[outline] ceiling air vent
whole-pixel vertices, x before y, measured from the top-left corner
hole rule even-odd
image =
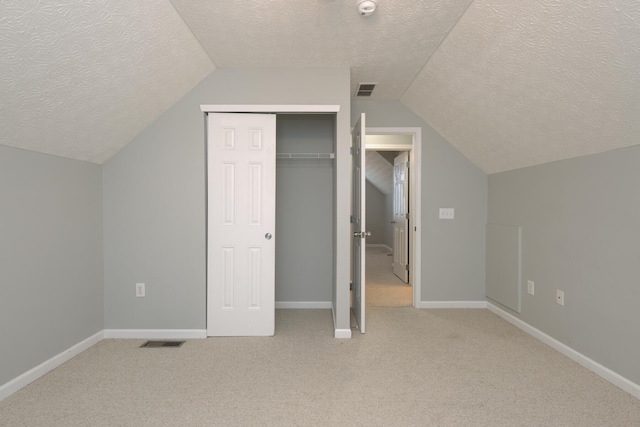
[[[370,97],[377,83],[361,83],[363,82],[359,83],[357,88],[356,95],[358,97]]]

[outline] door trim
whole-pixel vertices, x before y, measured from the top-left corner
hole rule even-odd
[[[367,231],[366,214],[366,114],[362,112],[353,129],[351,137],[352,141],[351,154],[352,168],[351,188],[352,210],[351,214],[352,236],[352,265],[353,269],[352,276],[352,311],[359,329],[361,333],[365,333],[366,329],[366,235]]]
[[[422,194],[421,187],[422,165],[422,144],[421,127],[366,127],[366,135],[388,135],[401,134],[412,135],[414,141],[410,146],[406,145],[386,145],[377,144],[371,147],[366,144],[366,149],[379,151],[390,150],[410,150],[410,164],[409,173],[410,181],[409,185],[410,203],[410,245],[409,249],[410,277],[413,293],[413,307],[420,308],[421,304],[421,221],[421,204]]]
[[[350,137],[346,136],[346,141],[342,141],[340,137],[341,121],[346,120],[340,113],[342,105],[336,104],[325,105],[317,104],[200,104],[200,110],[204,115],[204,145],[206,150],[208,138],[206,120],[208,113],[259,113],[292,114],[300,113],[309,114],[335,114],[335,120],[334,131],[336,160],[334,168],[334,176],[339,175],[341,169],[345,168],[344,164],[351,164],[347,149],[350,145]],[[341,218],[345,218],[346,228],[349,229],[348,217],[349,209],[344,210],[344,204],[349,207],[350,203],[341,204],[341,200],[348,202],[348,197],[341,197],[337,179],[333,185],[335,207],[334,212],[334,245],[333,249],[334,257],[333,293],[331,304],[332,316],[335,334],[335,338],[351,338],[351,329],[338,328],[339,320],[344,324],[349,325],[350,305],[350,293],[347,286],[341,288],[342,284],[349,282],[348,269],[349,258],[343,265],[340,257],[336,255],[340,253],[342,248],[349,248],[351,239],[342,230],[343,223]],[[205,302],[205,324],[207,321],[207,306]],[[208,163],[205,159],[205,171],[208,167]],[[208,248],[208,243],[205,238],[205,248]],[[205,257],[209,256],[205,249]],[[339,214],[346,211],[346,215]],[[343,271],[346,264],[346,273]]]
[[[208,113],[218,112],[219,113],[278,113],[282,114],[291,113],[316,113],[320,114],[333,113],[338,113],[340,110],[340,105],[305,105],[301,104],[295,105],[285,105],[273,104],[253,105],[231,104],[224,105],[214,104],[200,104],[201,112]]]

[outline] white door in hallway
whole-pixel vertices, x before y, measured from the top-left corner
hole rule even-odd
[[[272,114],[247,114],[209,113],[208,117],[207,166],[208,173],[207,256],[207,336],[269,336],[274,334],[275,324],[275,148],[276,116]]]
[[[404,152],[394,158],[393,195],[393,268],[394,274],[407,284],[408,282],[409,273],[408,254],[409,245],[408,236],[408,195],[408,168],[409,152]]]
[[[353,274],[352,287],[352,309],[361,333],[365,333],[365,284],[366,236],[370,234],[366,230],[366,195],[365,170],[366,166],[365,159],[366,152],[365,147],[365,114],[363,113],[354,128],[352,135],[352,203],[352,240],[353,244],[352,255]]]

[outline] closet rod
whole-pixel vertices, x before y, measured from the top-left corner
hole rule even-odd
[[[276,153],[276,158],[279,159],[334,159],[336,154],[332,153]]]

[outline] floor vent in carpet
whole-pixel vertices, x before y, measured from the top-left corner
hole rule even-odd
[[[151,348],[172,347],[179,347],[186,341],[147,341],[147,342],[140,346],[140,347]]]

